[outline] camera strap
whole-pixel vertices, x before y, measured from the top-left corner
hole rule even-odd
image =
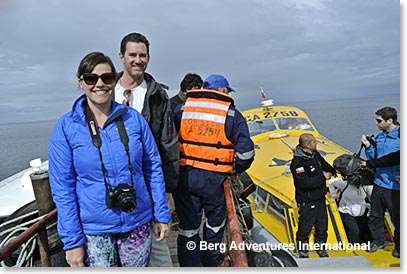
[[[120,116],[116,118],[116,123],[121,141],[123,145],[124,145],[128,160],[128,167],[130,174],[131,185],[134,189],[134,180],[132,174],[132,170],[133,170],[129,151],[129,147],[128,142],[129,144],[129,138],[123,122],[122,116]]]
[[[342,191],[341,191],[338,199],[337,202],[338,208],[340,205],[340,201],[342,200],[343,194],[348,187],[349,185],[348,181],[346,184],[346,185]]]
[[[100,148],[102,144],[102,140],[99,134],[97,123],[94,118],[93,114],[86,101],[84,101],[83,106],[85,114],[86,120],[92,141],[92,144],[97,148],[99,152],[99,156],[101,163],[101,169],[103,174],[105,187],[107,192],[109,191],[109,187],[107,181],[105,164],[104,166],[101,150]],[[128,160],[128,167],[130,174],[131,185],[134,189],[134,182],[132,174],[132,166],[130,158],[129,149],[128,145],[129,141],[128,135],[124,126],[124,123],[121,116],[115,119],[115,120],[120,136],[120,140],[124,146]]]

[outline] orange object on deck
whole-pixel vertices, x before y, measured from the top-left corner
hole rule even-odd
[[[241,243],[243,243],[243,240],[238,219],[236,212],[235,207],[232,196],[229,179],[226,179],[224,183],[224,189],[226,202],[228,223],[227,229],[230,231],[227,231],[230,236],[228,246],[230,246],[230,242],[234,242],[236,246],[241,246]],[[248,267],[248,262],[245,250],[240,250],[236,248],[231,250],[230,249],[231,255],[231,266],[236,267]]]

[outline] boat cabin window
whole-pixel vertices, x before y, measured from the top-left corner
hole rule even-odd
[[[259,120],[253,121],[248,123],[250,134],[250,136],[253,136],[272,131],[276,130],[276,126],[273,120],[271,119],[262,119],[264,120]]]
[[[257,186],[255,191],[250,195],[252,195],[254,199],[256,204],[256,208],[259,210],[263,210],[263,209],[265,206],[267,198],[267,195],[268,193],[260,187]]]
[[[303,130],[314,131],[314,129],[310,124],[305,118],[276,118],[276,121],[280,129],[289,130]]]
[[[275,212],[283,216],[284,216],[284,208],[286,208],[289,206],[282,201],[272,195],[270,195],[270,198],[268,203],[267,210],[269,213],[274,212]]]

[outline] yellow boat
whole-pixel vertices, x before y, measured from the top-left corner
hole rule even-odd
[[[295,199],[295,190],[291,173],[289,167],[293,155],[293,151],[298,142],[299,136],[303,133],[312,133],[318,142],[318,150],[331,165],[335,158],[345,153],[352,154],[351,152],[333,142],[320,134],[305,112],[298,108],[291,106],[274,106],[272,100],[263,101],[263,107],[247,110],[242,112],[248,124],[256,152],[255,160],[250,168],[241,178],[243,185],[247,185],[252,181],[255,186],[255,190],[248,198],[251,204],[252,213],[256,224],[252,231],[252,237],[258,242],[272,242],[277,243],[292,255],[299,266],[314,266],[363,267],[369,266],[380,267],[400,267],[400,259],[393,257],[391,253],[394,248],[392,240],[393,234],[393,229],[390,218],[386,216],[387,235],[389,240],[384,249],[371,253],[366,252],[369,243],[358,246],[350,246],[336,203],[332,202],[328,193],[326,197],[326,206],[329,220],[327,245],[329,258],[320,258],[314,250],[310,249],[310,259],[299,259],[295,245],[295,240],[298,222],[298,210]],[[314,239],[311,231],[310,246],[312,247]]]

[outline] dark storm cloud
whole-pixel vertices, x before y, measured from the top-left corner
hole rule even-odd
[[[373,96],[400,93],[400,1],[378,0],[365,1],[345,0],[341,1],[321,0],[250,1],[216,0],[197,1],[179,0],[125,0],[109,1],[93,0],[89,1],[71,0],[2,0],[0,4],[0,86],[0,121],[55,119],[69,110],[74,99],[80,95],[75,76],[78,63],[86,53],[97,50],[108,54],[121,70],[118,54],[120,40],[125,34],[135,31],[145,34],[151,42],[151,59],[148,70],[158,80],[170,86],[170,96],[179,90],[179,83],[187,72],[196,72],[205,77],[212,73],[224,74],[238,91],[234,96],[239,107],[255,106],[261,98],[260,86],[278,102]]]

